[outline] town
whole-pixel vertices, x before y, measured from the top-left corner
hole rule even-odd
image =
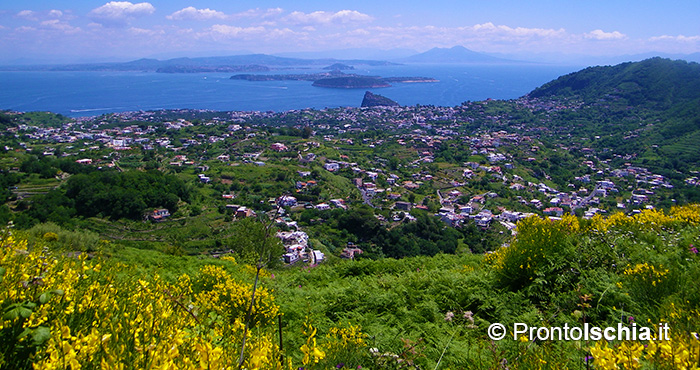
[[[519,220],[535,215],[555,220],[568,213],[586,219],[618,212],[634,215],[642,210],[675,205],[684,188],[697,188],[697,173],[691,171],[673,180],[635,162],[634,155],[613,154],[613,148],[599,146],[600,137],[576,137],[549,123],[558,112],[584,110],[580,101],[551,101],[526,97],[513,101],[466,102],[456,107],[413,106],[409,107],[346,108],[276,112],[224,112],[189,110],[115,113],[97,117],[64,118],[44,114],[51,124],[37,124],[38,118],[10,112],[21,117],[19,125],[6,128],[6,156],[17,162],[9,171],[19,171],[21,162],[29,157],[62,159],[100,170],[157,170],[175,174],[207,195],[200,202],[187,205],[171,216],[169,209],[149,209],[143,218],[158,221],[194,216],[215,210],[231,221],[266,213],[273,215],[286,231],[277,234],[285,246],[284,262],[305,261],[314,264],[325,260],[324,252],[308,245],[310,239],[319,239],[319,223],[329,220],[323,213],[366,207],[386,230],[416,221],[416,212],[428,213],[451,228],[473,227],[481,233],[514,234]],[[325,252],[352,259],[361,254],[367,240],[351,236],[326,241]],[[19,184],[14,191],[13,205],[31,200],[32,193]],[[51,175],[57,186],[67,179],[65,171]],[[635,133],[621,131],[618,135],[629,136]],[[477,252],[467,244],[463,250]]]

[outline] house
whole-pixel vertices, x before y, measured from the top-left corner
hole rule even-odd
[[[316,209],[321,210],[329,210],[330,208],[331,207],[327,204],[325,203],[321,203],[317,205],[316,204]]]
[[[346,259],[354,259],[357,254],[361,254],[363,253],[362,249],[356,247],[350,242],[349,242],[347,247],[342,250],[340,257]]]
[[[297,205],[297,200],[296,198],[292,196],[285,195],[280,197],[277,200],[277,204],[282,207],[292,207]]]
[[[511,223],[516,222],[520,219],[521,215],[519,212],[517,212],[505,210],[500,214],[499,218],[506,221],[511,222]]]
[[[252,217],[256,215],[255,211],[246,207],[241,207],[237,209],[236,214],[236,218],[243,218]]]
[[[211,178],[206,176],[203,174],[199,174],[198,176],[201,183],[209,183],[211,182]]]
[[[92,159],[86,158],[84,159],[82,159],[76,160],[76,163],[83,164],[92,164]]]
[[[404,211],[410,211],[412,207],[412,205],[410,202],[398,201],[396,202],[395,203],[395,209],[401,210]]]
[[[483,217],[485,218],[479,218],[475,219],[475,222],[478,227],[484,228],[488,228],[490,225],[492,219],[487,217]]]
[[[292,245],[296,244],[300,245],[304,247],[308,244],[308,238],[309,240],[308,234],[302,231],[291,231],[283,232],[281,231],[276,234],[276,237],[280,238],[284,245]]]
[[[291,264],[296,262],[300,259],[299,254],[293,253],[287,253],[283,255],[284,262],[288,264]]]
[[[332,172],[337,171],[340,167],[340,165],[338,163],[334,162],[328,162],[324,164],[323,168],[330,172]]]
[[[472,213],[473,211],[473,207],[470,205],[466,205],[462,206],[459,206],[459,208],[460,214],[464,215],[468,215]]]
[[[479,196],[475,196],[470,199],[470,203],[478,203],[483,204],[485,203],[485,199],[484,196],[478,195]]]
[[[314,263],[316,264],[321,262],[325,259],[325,255],[319,250],[313,250],[312,253],[314,259]]]
[[[544,209],[543,213],[547,215],[553,216],[560,217],[563,215],[563,209],[559,207],[550,207],[545,209]]]
[[[337,199],[333,199],[329,201],[337,208],[346,209],[347,209],[347,206],[345,204],[345,203],[344,199],[339,198]]]
[[[217,158],[219,161],[226,162],[230,161],[230,157],[231,156],[222,154],[223,155],[219,155]]]
[[[452,213],[453,212],[450,212],[446,213],[441,213],[441,220],[451,227],[460,227],[463,222],[464,218],[464,216]]]
[[[162,221],[171,216],[168,209],[162,208],[164,209],[155,209],[151,212],[148,215],[148,219],[152,220],[153,221]]]
[[[270,149],[271,149],[278,152],[287,151],[288,149],[289,148],[285,145],[281,143],[274,143],[270,145]]]
[[[316,156],[314,153],[308,153],[303,157],[302,158],[300,153],[299,156],[299,161],[302,163],[309,163],[315,160]]]
[[[406,181],[403,186],[408,190],[414,190],[419,188],[421,186],[418,184],[414,183],[411,181]]]

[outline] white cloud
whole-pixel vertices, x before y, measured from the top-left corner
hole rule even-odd
[[[136,3],[136,4],[126,1],[112,1],[92,10],[89,14],[90,17],[97,22],[104,24],[119,25],[124,25],[130,20],[137,17],[144,16],[152,14],[155,10],[154,6],[148,2]]]
[[[146,29],[134,27],[130,27],[128,30],[132,35],[137,36],[147,36],[152,37],[158,35],[164,35],[165,31],[161,29],[160,30],[156,30]]]
[[[306,13],[297,11],[291,13],[284,19],[287,21],[296,24],[321,24],[342,23],[340,24],[369,22],[373,20],[374,18],[366,14],[351,10],[342,10],[334,13],[322,11],[318,11],[310,13]]]
[[[75,33],[81,30],[79,27],[74,27],[67,23],[68,22],[63,22],[57,19],[54,19],[41,22],[40,25],[46,29],[62,31],[66,33]]]
[[[279,15],[283,13],[283,9],[278,7],[279,8],[261,9],[258,8],[254,9],[250,9],[246,11],[238,13],[232,15],[232,18],[254,18],[265,19]]]
[[[504,25],[495,25],[490,22],[482,24],[478,24],[470,27],[462,28],[463,30],[472,31],[477,35],[497,35],[502,38],[519,38],[542,37],[548,38],[551,37],[556,37],[556,38],[564,36],[567,32],[563,29],[554,29],[532,28],[518,27],[514,28]]]
[[[191,6],[189,6],[173,13],[165,18],[172,20],[196,20],[223,19],[227,18],[226,14],[222,12],[214,10],[208,8],[204,9],[197,9]]]
[[[353,36],[367,36],[372,34],[368,31],[364,29],[357,29],[355,30],[350,31],[346,34]]]
[[[462,45],[475,50],[489,52],[504,52],[516,49],[525,49],[529,46],[541,46],[568,43],[572,37],[563,29],[554,29],[514,27],[489,23],[460,27],[418,26],[398,26],[392,27],[378,26],[358,28],[345,33],[336,35],[345,43],[356,45],[371,45],[380,47],[389,44],[395,47],[403,47],[419,49],[428,49],[434,47],[451,47],[455,45]]]
[[[261,34],[265,32],[265,27],[243,27],[233,26],[221,24],[216,24],[211,27],[210,30],[213,35],[224,36],[224,37],[233,38],[255,35]]]
[[[691,36],[679,35],[675,36],[665,35],[661,35],[663,36],[658,36],[650,38],[649,40],[653,42],[660,41],[685,42],[700,42],[700,36]]]
[[[48,16],[51,18],[60,18],[63,16],[63,12],[59,10],[57,10],[53,9],[55,10],[51,10],[48,12]]]
[[[617,31],[609,32],[605,32],[599,29],[584,34],[584,38],[588,39],[601,40],[622,40],[627,38],[627,36]]]
[[[15,31],[20,32],[32,32],[37,30],[36,28],[27,26],[22,26],[15,28]]]
[[[18,12],[16,16],[22,18],[33,21],[37,21],[38,19],[35,12],[31,10],[23,10],[19,12]]]

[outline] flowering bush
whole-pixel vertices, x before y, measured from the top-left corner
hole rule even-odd
[[[251,287],[234,279],[220,266],[204,266],[196,276],[183,275],[174,283],[166,282],[156,275],[148,277],[140,276],[127,266],[108,262],[82,254],[77,257],[54,255],[46,249],[28,247],[26,242],[10,235],[2,238],[0,250],[0,305],[3,315],[0,321],[0,367],[22,369],[64,369],[97,368],[124,369],[237,369]],[[270,290],[258,287],[243,364],[244,369],[271,369],[282,368],[281,354],[275,341],[279,309]],[[331,330],[326,351],[338,356],[343,353],[353,353],[364,349],[363,335],[357,327]],[[320,346],[316,346],[316,331],[309,331],[303,364],[316,362],[324,357]]]
[[[575,217],[567,215],[559,221],[552,221],[533,216],[519,222],[517,228],[517,234],[510,246],[501,248],[487,257],[486,261],[494,267],[499,283],[514,290],[522,288],[532,284],[543,285],[549,284],[562,275],[574,253],[569,238],[580,230],[579,222]]]

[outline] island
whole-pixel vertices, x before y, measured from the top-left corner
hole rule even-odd
[[[347,89],[364,88],[379,88],[392,86],[391,83],[422,83],[439,82],[439,80],[429,77],[386,77],[351,74],[346,74],[339,70],[333,70],[329,72],[325,72],[304,74],[283,74],[279,75],[269,74],[237,74],[229,78],[235,80],[258,81],[313,81],[312,86],[328,88],[342,88]]]
[[[377,88],[390,87],[391,85],[380,78],[375,77],[353,76],[347,76],[343,77],[325,78],[313,82],[312,86],[328,88],[342,88],[346,89],[365,88]]]
[[[320,79],[347,76],[358,76],[353,74],[346,74],[338,70],[334,70],[327,72],[300,74],[238,74],[230,77],[230,79],[236,80],[257,81],[316,81]]]

